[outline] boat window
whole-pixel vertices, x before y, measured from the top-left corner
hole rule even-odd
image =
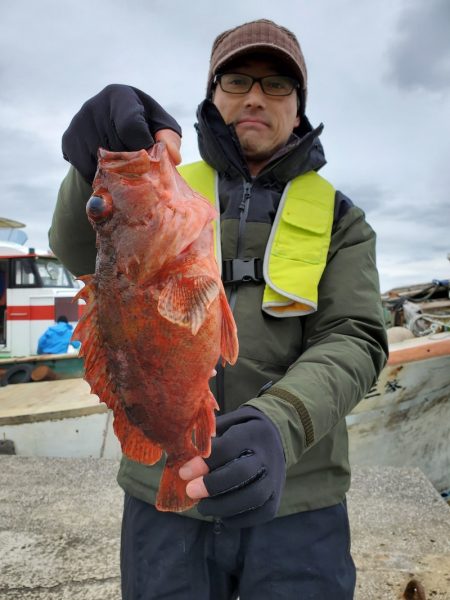
[[[64,266],[56,260],[39,257],[35,262],[41,282],[43,287],[73,287],[74,285],[73,281]]]
[[[40,287],[53,288],[58,287],[69,288],[78,287],[73,277],[57,259],[42,257],[30,258],[32,257],[18,258],[13,260],[13,280],[12,287]]]
[[[28,287],[34,287],[37,285],[35,271],[34,273],[32,262],[27,259],[19,259],[14,261],[15,262],[14,275],[14,281],[13,285],[17,286]]]

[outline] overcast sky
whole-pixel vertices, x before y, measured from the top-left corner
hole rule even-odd
[[[378,260],[382,291],[398,285],[450,277],[450,215],[450,0],[244,0],[209,1],[203,0],[0,0],[0,215],[25,222],[30,245],[47,248],[47,234],[60,182],[69,168],[60,151],[60,137],[83,102],[110,83],[129,83],[152,95],[183,125],[183,163],[198,159],[194,125],[196,107],[204,96],[210,49],[215,36],[227,28],[258,18],[269,18],[292,29],[299,39],[307,62],[309,77],[307,115],[314,126],[323,121],[325,128],[321,137],[328,163],[320,173],[365,210],[368,220],[378,233]]]

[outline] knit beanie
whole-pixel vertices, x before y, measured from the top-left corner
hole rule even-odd
[[[286,28],[266,19],[255,20],[226,31],[219,35],[215,40],[212,47],[207,86],[207,97],[211,94],[212,83],[214,75],[231,60],[247,54],[256,53],[272,54],[287,65],[292,73],[300,82],[301,96],[301,112],[304,113],[307,90],[307,71],[305,61],[298,41],[295,35]]]

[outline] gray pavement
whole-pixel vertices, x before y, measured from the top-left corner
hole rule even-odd
[[[115,481],[117,462],[103,459],[65,459],[0,456],[0,600],[120,600],[119,543],[122,494]],[[419,469],[361,468],[354,468],[352,488],[348,498],[353,540],[353,553],[358,571],[356,600],[384,600],[399,599],[407,582],[414,576],[424,583],[428,598],[435,600],[450,600],[450,510]]]

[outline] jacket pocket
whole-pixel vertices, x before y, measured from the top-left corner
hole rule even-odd
[[[278,256],[293,260],[316,264],[323,262],[326,258],[329,244],[329,237],[325,234],[327,233],[329,214],[322,207],[309,202],[303,201],[304,210],[300,212],[287,209],[282,212],[279,224],[273,245],[273,253]]]

